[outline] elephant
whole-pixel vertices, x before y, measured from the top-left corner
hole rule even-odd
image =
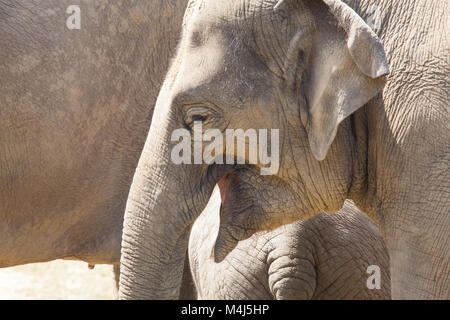
[[[62,259],[83,260],[90,264],[119,264],[123,217],[127,198],[133,175],[149,129],[155,102],[177,42],[187,1],[179,0],[155,0],[149,1],[127,0],[82,0],[76,2],[79,9],[80,29],[68,29],[74,12],[68,8],[75,2],[68,0],[0,1],[0,267]]]
[[[194,223],[190,234],[188,254],[190,270],[194,284],[190,297],[179,293],[183,298],[247,300],[292,299],[390,299],[389,257],[383,240],[375,224],[365,215],[358,211],[351,202],[346,202],[341,210],[334,214],[321,213],[305,221],[300,221],[269,231],[258,232],[247,239],[239,242],[223,261],[216,263],[212,254],[220,223],[220,193],[215,189],[206,208]],[[379,268],[379,288],[367,283],[371,268]]]
[[[312,217],[323,211],[331,213],[340,209],[346,199],[350,199],[378,225],[389,252],[392,299],[448,299],[450,291],[450,232],[448,96],[449,88],[448,39],[445,35],[450,9],[445,2],[436,0],[254,0],[194,0],[189,2],[184,18],[180,42],[157,99],[149,132],[132,181],[125,211],[121,254],[120,299],[178,299],[191,227],[206,205],[216,184],[220,186],[222,198],[220,226],[214,247],[214,261],[221,262],[237,244],[256,233]],[[248,133],[241,154],[233,139],[226,148],[227,129]],[[254,160],[254,154],[269,149],[278,158],[272,170],[267,165],[267,153]],[[250,130],[266,133],[266,138],[256,142],[250,142]]]

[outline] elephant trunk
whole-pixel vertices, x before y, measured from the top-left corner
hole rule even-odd
[[[172,119],[167,105],[161,105],[157,102],[152,124],[131,187],[125,212],[122,244],[119,298],[124,299],[177,299],[179,295],[188,240],[191,225],[204,208],[214,187],[215,182],[203,182],[205,168],[201,165],[174,164],[171,160],[171,134],[176,127],[176,121]]]

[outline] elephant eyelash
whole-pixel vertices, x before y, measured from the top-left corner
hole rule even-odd
[[[188,126],[192,126],[195,121],[199,121],[203,123],[203,122],[207,121],[210,116],[214,114],[213,113],[210,108],[209,108],[205,106],[193,106],[186,112],[185,117],[185,124]]]
[[[202,122],[206,120],[207,118],[207,116],[199,115],[195,115],[192,117],[192,121],[194,122],[196,121],[200,121]]]

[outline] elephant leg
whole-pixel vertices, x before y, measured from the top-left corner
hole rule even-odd
[[[292,255],[292,246],[287,245],[285,246],[276,247],[268,254],[268,279],[270,291],[274,299],[279,300],[308,300],[312,298],[316,289],[316,273],[313,256],[311,254],[312,250],[309,248],[303,248],[306,250],[295,250],[295,255]]]
[[[314,300],[333,299],[391,299],[390,290],[389,259],[386,247],[380,234],[373,223],[353,206],[347,202],[341,211],[332,215],[323,213],[302,222],[297,222],[282,228],[282,232],[271,240],[272,249],[268,256],[268,270],[270,290],[275,299],[310,299]],[[380,287],[375,290],[367,286],[368,275],[367,268],[372,265],[378,266]]]

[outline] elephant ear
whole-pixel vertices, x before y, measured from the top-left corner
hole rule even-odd
[[[389,74],[389,68],[383,46],[377,36],[358,14],[346,4],[339,0],[324,0],[320,1],[307,1],[315,21],[315,27],[306,30],[300,30],[292,39],[289,46],[286,70],[296,70],[307,75],[302,83],[308,106],[306,125],[310,146],[313,154],[317,160],[323,160],[326,156],[328,150],[334,139],[340,122],[364,105],[371,99],[383,88],[385,81],[384,75]],[[291,58],[301,56],[305,61]],[[304,63],[303,67],[299,69],[299,63]]]

